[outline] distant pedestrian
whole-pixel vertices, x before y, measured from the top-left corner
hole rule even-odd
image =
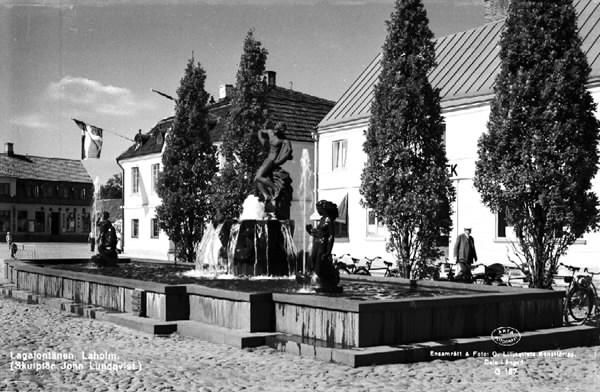
[[[6,236],[6,243],[7,241],[9,251],[11,250],[11,246],[13,242],[13,239],[11,234],[8,230]]]
[[[477,262],[477,256],[473,237],[471,235],[471,227],[465,227],[464,232],[458,236],[454,248],[454,255],[459,271],[455,277],[461,277],[460,279],[470,280],[471,276],[471,266],[475,260]]]

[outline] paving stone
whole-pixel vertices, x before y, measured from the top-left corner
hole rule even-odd
[[[238,349],[175,334],[167,337],[157,337],[100,320],[77,317],[47,305],[28,304],[0,297],[0,318],[2,325],[0,336],[0,390],[15,391],[217,391],[376,391],[503,391],[524,390],[536,392],[547,391],[595,391],[600,383],[600,347],[579,347],[558,351],[563,357],[535,356],[515,365],[491,365],[482,358],[469,358],[452,361],[439,360],[423,363],[372,366],[355,369],[288,354],[263,346],[250,349]],[[72,362],[83,364],[84,368],[80,370],[53,369],[49,370],[14,369],[17,354],[61,354],[74,356]],[[46,363],[60,365],[63,361],[47,359],[22,361],[29,364]],[[512,359],[499,354],[498,359]],[[95,354],[97,359],[88,359]],[[100,369],[102,364],[110,366]],[[132,368],[126,369],[127,362]]]

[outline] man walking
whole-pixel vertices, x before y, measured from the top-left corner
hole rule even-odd
[[[471,235],[471,227],[465,227],[464,232],[458,236],[454,248],[454,253],[459,271],[456,276],[456,278],[460,277],[461,280],[471,280],[471,265],[473,261],[477,261],[477,256],[473,237]]]

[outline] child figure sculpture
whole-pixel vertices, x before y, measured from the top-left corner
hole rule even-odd
[[[338,284],[340,279],[338,272],[334,266],[331,254],[335,238],[335,220],[338,216],[338,211],[337,207],[334,203],[324,200],[322,200],[316,203],[317,212],[322,215],[316,228],[311,225],[306,225],[306,230],[313,238],[313,244],[311,256],[312,267],[319,280],[319,287],[318,291],[329,292],[338,292],[342,290]]]

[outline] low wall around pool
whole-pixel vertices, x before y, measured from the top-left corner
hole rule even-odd
[[[250,293],[211,288],[200,285],[168,285],[43,267],[20,261],[5,261],[3,271],[4,276],[22,290],[26,290],[42,296],[60,297],[121,312],[126,312],[165,321],[191,320],[228,329],[249,332],[272,332],[294,335],[306,342],[317,342],[328,347],[365,347],[403,344],[490,335],[491,331],[501,326],[512,327],[522,332],[561,326],[563,292],[557,291],[490,286],[468,285],[429,281],[412,282],[412,285],[425,290],[439,288],[462,289],[461,294],[435,297],[416,297],[392,300],[357,300],[308,294],[289,294],[265,292]],[[391,279],[360,278],[375,284],[382,282],[389,284]],[[412,286],[409,280],[394,278],[394,284]]]
[[[482,292],[465,295],[356,302],[342,299],[330,300],[325,298],[274,293],[276,331],[300,336],[304,339],[325,341],[328,347],[336,345],[343,347],[366,347],[384,345],[393,345],[487,335],[500,326],[507,326],[526,331],[562,326],[562,303],[563,293],[545,290],[524,289],[517,292]]]

